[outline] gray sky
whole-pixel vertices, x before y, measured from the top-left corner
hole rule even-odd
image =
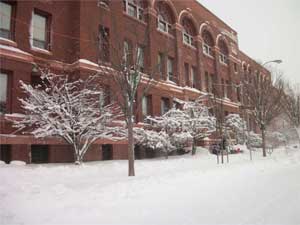
[[[251,57],[264,62],[275,59],[282,59],[284,62],[276,67],[284,72],[284,76],[291,81],[294,82],[300,83],[300,74],[299,70],[300,62],[300,0],[250,0],[246,1],[242,0],[197,0],[215,14],[231,27],[238,32],[239,48]]]

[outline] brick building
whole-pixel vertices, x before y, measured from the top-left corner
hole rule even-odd
[[[140,64],[145,74],[157,65],[159,70],[155,73],[157,85],[150,90],[137,111],[137,120],[141,122],[146,114],[160,115],[179,100],[193,100],[202,95],[213,92],[216,88],[225,108],[224,113],[240,113],[242,93],[239,85],[242,79],[250,79],[255,73],[268,74],[269,72],[239,50],[237,32],[225,23],[195,0],[178,1],[174,0],[106,0],[82,1],[78,0],[68,1],[41,0],[31,1],[0,1],[0,54],[1,58],[0,93],[0,160],[8,161],[13,160],[22,160],[28,163],[49,162],[68,162],[73,161],[73,155],[71,149],[62,141],[56,138],[37,139],[27,135],[19,134],[13,134],[14,130],[7,118],[15,117],[22,112],[18,98],[25,97],[19,86],[19,80],[34,84],[40,82],[35,70],[35,65],[46,66],[57,71],[67,71],[85,76],[99,70],[99,64],[112,67],[115,61],[114,49],[119,48],[123,50],[135,46],[141,51],[143,56]],[[99,140],[86,155],[86,160],[117,159],[127,159],[127,148],[126,141],[112,143],[106,140]],[[249,117],[250,128],[255,126]],[[166,51],[166,45],[171,47]],[[108,85],[110,90],[115,88]]]

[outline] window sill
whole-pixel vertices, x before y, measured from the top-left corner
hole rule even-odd
[[[97,3],[97,7],[104,9],[108,11],[110,11],[109,5],[108,5],[105,3],[100,1]]]
[[[184,46],[185,46],[192,49],[192,50],[196,50],[198,49],[194,46],[187,43],[183,41]]]
[[[54,54],[48,50],[39,48],[37,47],[31,46],[31,50],[34,52],[48,55],[52,56]]]
[[[211,59],[214,59],[214,57],[204,52],[203,51],[204,56],[205,56]]]
[[[219,61],[221,65],[228,67],[228,64],[225,63],[221,61]]]
[[[15,41],[8,39],[0,37],[0,44],[6,45],[14,47],[17,47],[17,43]]]
[[[123,15],[134,21],[138,22],[143,25],[146,26],[147,26],[147,23],[143,21],[138,19],[138,18],[128,15],[127,13],[123,11]]]
[[[171,34],[161,30],[158,28],[157,27],[157,31],[161,34],[173,39],[174,39],[174,36]]]

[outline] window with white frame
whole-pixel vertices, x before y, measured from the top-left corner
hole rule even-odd
[[[7,39],[12,39],[12,15],[13,5],[6,2],[0,2],[0,37]]]
[[[220,51],[219,60],[222,64],[228,65],[228,57],[229,53],[228,48],[224,40],[220,40],[219,43],[219,47]]]
[[[182,22],[183,30],[183,42],[186,44],[194,47],[195,46],[194,39],[193,37],[195,33],[192,23],[186,18],[184,18]]]
[[[148,115],[148,104],[147,99],[148,101],[147,96],[143,96],[142,101],[142,114],[144,117]]]
[[[213,47],[214,45],[213,39],[210,33],[206,30],[204,30],[202,34],[203,42],[203,52],[206,56],[207,55],[211,57],[214,57]]]
[[[204,54],[208,55],[209,56],[213,57],[213,54],[212,47],[205,43],[203,43],[203,50]]]
[[[138,46],[137,53],[137,61],[138,69],[140,72],[144,72],[144,47],[140,46]]]
[[[228,57],[222,53],[220,53],[219,58],[221,63],[226,64],[227,66],[228,62]]]
[[[7,96],[8,80],[8,75],[5,73],[1,72],[0,75],[0,114],[8,112],[7,111]]]
[[[170,33],[172,28],[170,27],[172,27],[171,24],[166,21],[163,17],[164,16],[159,15],[158,18],[158,30],[159,30],[166,33]]]
[[[32,21],[32,36],[33,34],[32,44],[33,46],[42,49],[48,49],[49,45],[49,36],[47,31],[48,29],[48,25],[47,20],[48,20],[47,16],[44,15],[35,11],[34,10]]]
[[[157,7],[156,9],[158,13],[157,22],[157,28],[159,31],[173,35],[172,25],[174,22],[170,7],[165,2],[161,1],[159,3],[158,1]]]
[[[127,14],[140,20],[143,21],[145,20],[144,15],[144,4],[143,0],[123,0],[124,10]]]
[[[131,54],[131,46],[130,44],[126,39],[123,44],[123,59],[124,63],[128,66],[129,62],[130,64]]]
[[[146,96],[143,96],[142,101],[142,114],[144,118],[147,116],[152,114],[152,96],[150,95]]]
[[[167,64],[167,80],[174,81],[174,77],[173,64],[173,60],[174,62],[173,58],[168,57]]]

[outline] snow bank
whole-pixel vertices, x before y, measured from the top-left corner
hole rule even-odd
[[[7,164],[3,161],[1,160],[0,160],[0,166],[3,165]]]
[[[31,165],[24,167],[5,166],[0,168],[0,224],[53,224],[168,224],[257,224],[300,224],[300,197],[299,192],[300,150],[292,147],[285,149],[275,149],[272,155],[263,159],[261,150],[253,151],[253,161],[249,160],[249,154],[240,154],[230,155],[229,164],[217,164],[215,155],[209,154],[207,150],[199,148],[195,157],[188,155],[171,157],[167,161],[163,158],[136,161],[136,177],[127,177],[127,161],[111,161],[86,163],[80,167],[70,164],[57,164]]]
[[[22,161],[14,160],[10,162],[10,165],[19,166],[25,166],[26,164],[26,162]]]

